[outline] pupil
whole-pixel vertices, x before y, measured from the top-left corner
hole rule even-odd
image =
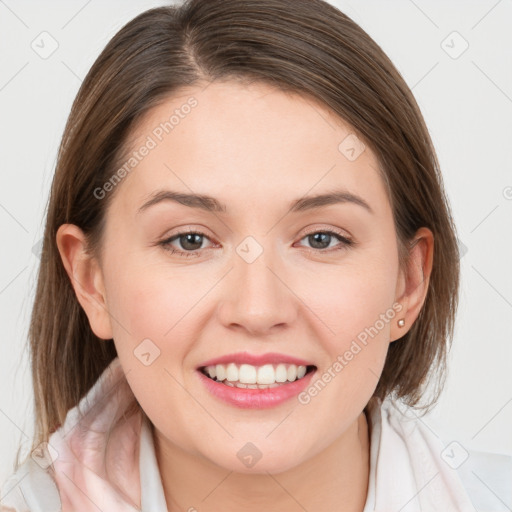
[[[198,248],[198,247],[194,247],[194,244],[199,244],[199,245],[199,249],[201,245],[201,241],[197,242],[197,239],[194,243],[194,238],[196,237],[201,238],[201,235],[197,234],[186,234],[181,238],[185,238],[185,243],[181,245],[184,248],[193,250]],[[193,247],[188,246],[189,242],[192,246]],[[192,241],[188,240],[192,239]]]
[[[327,240],[327,244],[325,246],[325,238],[329,239],[331,235],[324,233],[315,233],[314,235],[310,235],[310,236],[314,241],[312,244],[314,248],[316,244],[320,243],[320,247],[315,247],[318,248],[323,248],[328,247],[329,243],[329,240]],[[318,238],[323,239],[323,243],[322,244],[322,240],[317,240],[320,239]]]

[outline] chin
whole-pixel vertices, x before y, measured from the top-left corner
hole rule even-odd
[[[278,474],[289,470],[299,465],[303,461],[303,457],[292,447],[285,449],[282,445],[269,447],[265,448],[258,444],[249,441],[242,443],[236,443],[237,447],[233,450],[229,447],[217,454],[214,453],[204,454],[212,463],[229,471],[244,474]],[[235,457],[229,456],[234,451]]]

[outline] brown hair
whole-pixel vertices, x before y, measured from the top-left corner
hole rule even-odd
[[[36,295],[29,332],[35,397],[36,433],[34,444],[47,439],[52,429],[63,422],[69,408],[74,407],[116,355],[113,340],[102,340],[94,335],[63,266],[56,244],[56,229],[65,222],[75,224],[89,236],[91,254],[99,255],[106,210],[116,190],[99,201],[93,192],[112,176],[125,157],[131,133],[145,113],[184,87],[220,80],[258,81],[316,99],[350,124],[368,147],[376,154],[394,216],[402,270],[406,267],[409,242],[422,225],[434,233],[434,261],[427,295],[419,317],[404,337],[391,345],[374,396],[383,398],[392,393],[412,406],[417,405],[434,371],[444,379],[447,349],[452,340],[459,285],[459,257],[456,235],[434,148],[417,103],[407,85],[383,51],[357,24],[333,6],[321,0],[188,0],[181,5],[149,9],[125,25],[109,42],[88,73],[75,99],[62,139],[49,202]]]

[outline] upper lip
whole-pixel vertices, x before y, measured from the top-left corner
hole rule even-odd
[[[285,354],[277,353],[253,354],[246,352],[238,352],[236,353],[228,354],[208,360],[199,365],[198,369],[203,367],[212,366],[217,364],[234,363],[239,365],[244,364],[249,364],[255,366],[261,366],[265,364],[294,364],[298,366],[313,366],[313,364],[303,359]]]

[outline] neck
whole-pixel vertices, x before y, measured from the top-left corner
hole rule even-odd
[[[212,512],[220,510],[227,512],[243,510],[249,512],[292,510],[314,512],[329,510],[343,510],[347,512],[359,512],[363,510],[367,495],[370,459],[370,433],[366,415],[363,411],[348,430],[321,452],[289,470],[276,474],[249,474],[230,471],[194,454],[183,450],[165,438],[155,428],[154,435],[156,453],[166,500],[169,512],[190,511]]]

